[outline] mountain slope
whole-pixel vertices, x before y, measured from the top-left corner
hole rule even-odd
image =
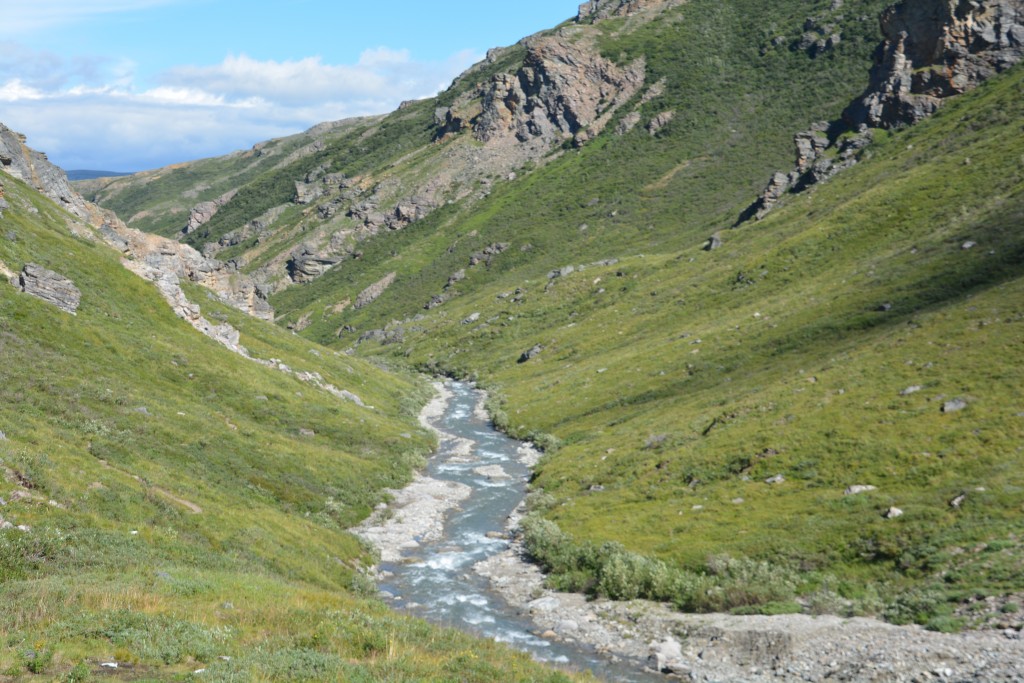
[[[92,229],[19,180],[4,175],[0,224],[0,270],[20,286],[0,285],[0,597],[0,676],[12,680],[83,680],[100,672],[128,680],[179,678],[200,667],[209,679],[368,680],[440,679],[453,670],[469,680],[566,680],[505,649],[394,614],[375,598],[360,569],[373,561],[356,538],[345,531],[384,498],[384,488],[403,484],[434,441],[415,421],[425,390],[412,376],[385,372],[364,361],[328,352],[269,324],[243,315],[191,284],[185,288],[209,318],[234,325],[252,356],[276,361],[265,365],[227,350],[177,318],[152,285],[129,272]],[[322,387],[343,387],[361,400],[345,400]],[[31,293],[57,294],[67,311]],[[303,381],[303,373],[317,373],[318,381]],[[116,672],[100,665],[117,662]]]
[[[494,418],[503,428],[547,447],[538,471],[531,548],[560,585],[621,597],[648,595],[694,609],[860,611],[947,629],[1003,617],[989,613],[953,617],[954,604],[1018,593],[1021,408],[1015,404],[1020,378],[1021,71],[1019,1],[903,3],[883,13],[884,2],[635,1],[587,3],[577,20],[494,53],[434,100],[413,103],[328,141],[314,156],[255,178],[188,240],[267,284],[280,321],[313,341],[483,381],[495,393]],[[857,162],[854,168],[794,196],[780,191],[764,220],[742,222],[772,172],[792,167],[794,132],[800,181]],[[849,126],[866,121],[896,129],[938,108],[939,115],[910,129],[867,133]],[[959,93],[996,72],[1005,72],[974,93]]]

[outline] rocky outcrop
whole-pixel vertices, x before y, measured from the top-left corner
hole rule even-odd
[[[294,250],[287,264],[288,275],[295,283],[305,283],[318,278],[341,261],[337,256],[319,253],[314,245],[304,243]]]
[[[200,203],[191,209],[188,221],[182,232],[183,235],[188,235],[210,221],[220,208],[230,201],[237,192],[237,188],[228,192],[214,200]]]
[[[485,86],[482,96],[482,112],[475,121],[474,132],[479,140],[492,144],[505,140],[515,140],[521,143],[539,139],[549,145],[565,139],[575,139],[578,144],[601,132],[614,110],[631,98],[644,83],[645,67],[641,61],[625,66],[619,66],[601,56],[598,51],[559,36],[532,39],[525,42],[528,50],[522,67],[515,74],[498,74]]]
[[[736,226],[752,218],[760,220],[790,191],[798,192],[829,179],[857,162],[861,152],[872,140],[871,128],[890,128],[913,124],[935,112],[944,98],[965,92],[1024,59],[1024,0],[905,0],[883,11],[880,25],[886,38],[878,50],[868,90],[845,110],[842,122],[814,124],[810,130],[796,135],[797,159],[795,171],[775,173],[760,196],[739,218]]]
[[[584,23],[597,21],[613,17],[627,16],[640,11],[652,5],[663,3],[658,0],[593,0],[582,4],[578,7],[577,23]]]
[[[25,265],[15,285],[23,292],[54,305],[62,310],[75,315],[80,302],[81,293],[71,280],[55,272],[34,264],[30,263]]]
[[[391,272],[379,280],[362,291],[356,298],[353,308],[360,309],[370,304],[379,298],[394,282],[397,276],[397,272]]]
[[[1017,0],[907,0],[885,10],[881,18],[881,27],[886,40],[879,49],[869,88],[844,114],[845,120],[853,126],[864,124],[874,127],[890,128],[916,122],[934,112],[944,98],[970,90],[989,77],[1006,69],[1024,59],[1024,2]]]
[[[25,182],[60,205],[64,209],[81,219],[87,219],[90,214],[85,200],[72,188],[64,171],[50,162],[45,154],[27,147],[25,136],[0,124],[0,169]]]

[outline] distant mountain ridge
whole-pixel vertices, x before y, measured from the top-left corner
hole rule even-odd
[[[66,173],[70,181],[91,180],[101,178],[129,176],[134,174],[134,172],[121,172],[93,170],[68,170]]]

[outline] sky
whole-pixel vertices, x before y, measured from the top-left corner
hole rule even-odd
[[[490,0],[186,0],[0,0],[0,123],[28,136],[28,146],[47,153],[51,161],[67,170],[139,171],[249,148],[257,142],[297,133],[321,122],[393,111],[401,101],[431,96],[447,87],[455,76],[484,57],[489,48],[508,45],[574,16],[580,0],[517,0],[507,3]]]

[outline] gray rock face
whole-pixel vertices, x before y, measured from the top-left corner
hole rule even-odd
[[[595,22],[612,17],[625,16],[638,12],[651,5],[658,4],[653,0],[593,0],[579,5],[577,19],[577,23]]]
[[[359,309],[369,305],[381,296],[394,282],[397,276],[397,272],[391,272],[376,282],[365,289],[357,296],[353,308]]]
[[[482,111],[475,124],[474,131],[479,140],[489,143],[511,138],[521,143],[539,139],[549,144],[573,137],[580,145],[601,130],[610,118],[609,114],[635,94],[643,85],[645,70],[642,63],[621,67],[594,52],[560,37],[535,39],[527,44],[528,52],[523,65],[515,74],[498,74],[484,88],[482,95]]]
[[[87,219],[89,215],[88,205],[82,197],[72,188],[65,172],[50,162],[45,154],[29,148],[25,143],[26,137],[0,124],[0,169],[27,183],[79,218]]]
[[[203,202],[197,205],[190,210],[190,215],[187,223],[181,233],[188,235],[210,221],[220,208],[230,201],[236,194],[238,190],[232,190],[214,200]]]
[[[32,263],[25,265],[18,279],[18,286],[21,291],[50,303],[71,314],[76,314],[81,297],[81,293],[72,281],[57,273]]]
[[[884,11],[881,20],[881,27],[886,40],[879,50],[868,91],[844,113],[844,117],[853,127],[865,123],[869,126],[887,128],[914,123],[934,112],[944,98],[970,90],[991,76],[1007,69],[1024,58],[1024,3],[1020,0],[906,0]]]
[[[915,123],[934,112],[944,98],[964,92],[1024,59],[1024,0],[905,0],[882,12],[881,25],[886,40],[879,48],[869,87],[843,114],[843,122],[854,135],[839,137],[840,130],[831,130],[828,123],[815,123],[809,131],[796,134],[797,160],[796,169],[788,174],[776,173],[762,194],[739,218],[737,225],[752,218],[761,220],[788,191],[800,191],[819,183],[856,164],[861,152],[872,140],[871,128],[891,128]]]
[[[309,282],[321,276],[342,261],[340,257],[326,253],[321,253],[311,244],[302,244],[293,252],[286,266],[289,275],[293,282],[300,283]]]
[[[538,356],[542,352],[544,347],[540,344],[536,344],[528,350],[522,353],[518,360],[518,363],[524,363]]]

